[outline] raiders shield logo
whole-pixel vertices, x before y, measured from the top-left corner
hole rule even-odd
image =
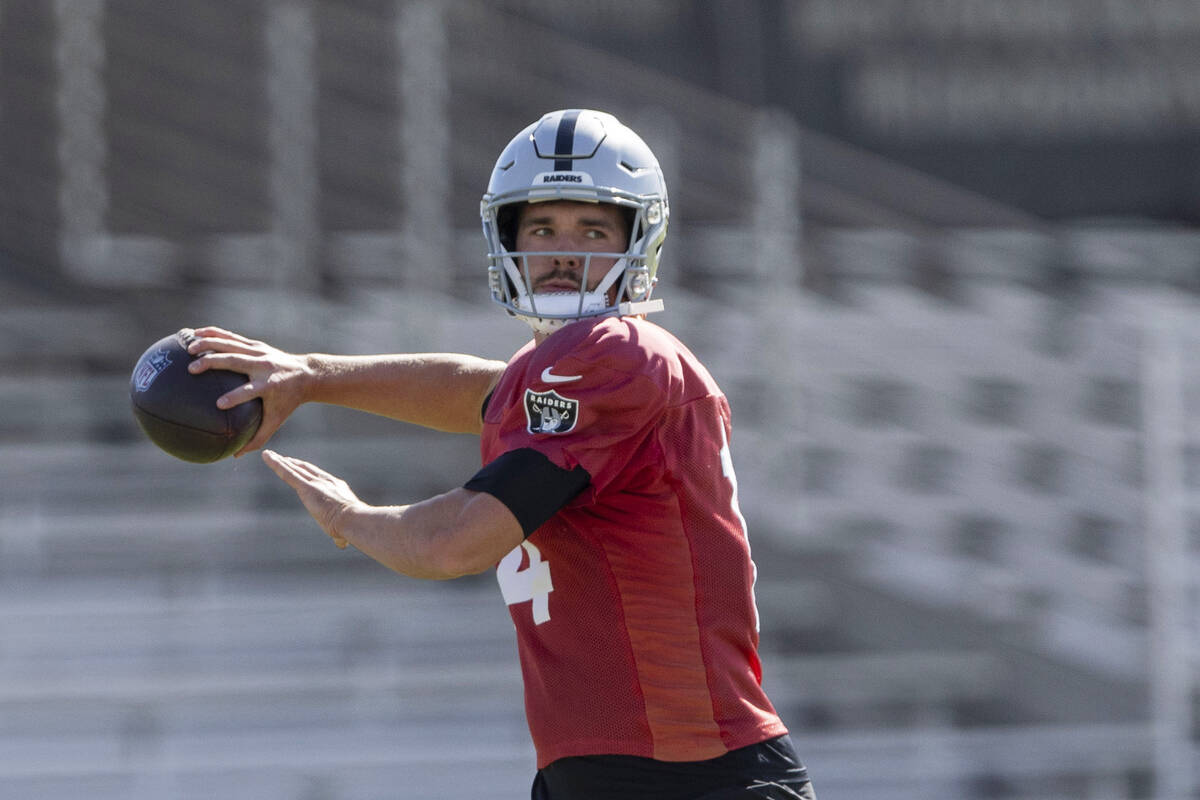
[[[537,392],[527,388],[524,397],[524,404],[529,433],[561,434],[571,431],[576,424],[579,408],[579,401],[564,398],[555,391]]]

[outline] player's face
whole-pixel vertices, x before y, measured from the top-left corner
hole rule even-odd
[[[526,204],[517,216],[516,250],[539,252],[568,251],[575,253],[623,253],[629,244],[626,217],[620,208],[612,204],[569,201],[551,201]],[[533,293],[570,292],[579,291],[584,269],[584,258],[575,254],[560,255],[528,256],[528,266],[531,286]],[[592,258],[587,270],[588,291],[593,290],[613,265],[616,258]]]

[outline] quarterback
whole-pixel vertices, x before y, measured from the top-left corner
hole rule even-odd
[[[247,374],[250,381],[217,401],[226,408],[259,396],[264,403],[263,425],[242,452],[260,449],[294,409],[306,402],[336,403],[442,430],[480,434],[482,468],[459,487],[412,505],[374,506],[363,503],[343,481],[310,463],[267,450],[263,457],[339,547],[353,546],[390,568],[413,577],[443,579],[494,569],[516,630],[525,691],[525,711],[537,755],[534,800],[804,798],[815,796],[786,729],[762,688],[752,562],[730,454],[731,409],[716,382],[688,348],[645,316],[663,307],[652,295],[669,216],[666,186],[656,158],[639,136],[608,113],[572,109],[550,112],[514,137],[496,161],[481,207],[491,296],[508,314],[531,325],[533,338],[506,363],[458,354],[348,356],[291,354],[218,327],[196,330],[194,370],[229,369]]]

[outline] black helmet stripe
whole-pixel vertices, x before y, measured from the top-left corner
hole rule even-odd
[[[557,157],[554,166],[554,171],[570,171],[572,167],[572,160],[569,155],[574,153],[574,138],[576,125],[580,112],[579,110],[570,110],[565,112],[560,120],[556,135],[555,148],[554,152]]]

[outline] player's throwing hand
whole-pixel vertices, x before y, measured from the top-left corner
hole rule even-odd
[[[306,401],[305,386],[309,370],[304,358],[218,327],[208,326],[194,330],[195,339],[189,347],[189,352],[196,357],[189,369],[195,374],[209,369],[228,370],[248,375],[247,383],[218,399],[218,408],[227,409],[257,397],[263,400],[263,417],[258,432],[235,456],[240,456],[262,447],[297,407]]]

